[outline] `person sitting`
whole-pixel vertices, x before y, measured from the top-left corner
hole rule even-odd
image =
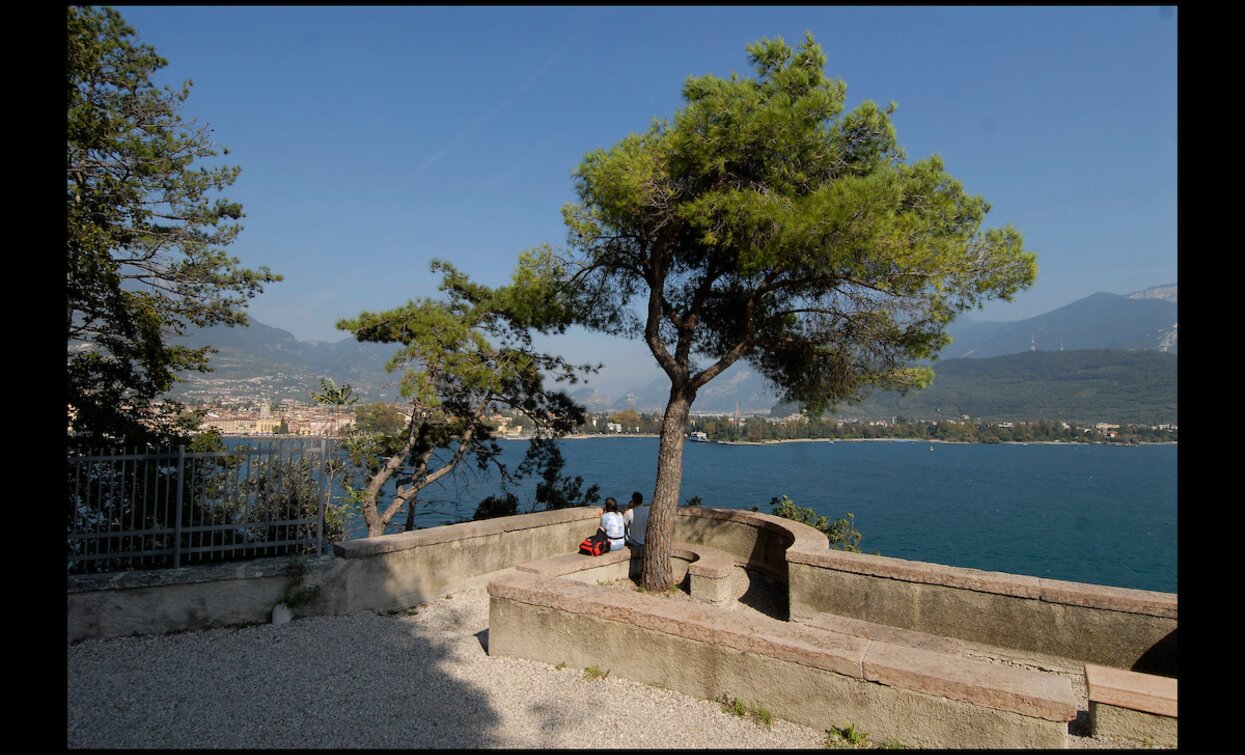
[[[624,547],[625,527],[623,516],[618,511],[616,499],[607,497],[599,525],[609,539],[611,551],[618,550]]]
[[[644,504],[642,494],[638,491],[633,493],[631,500],[622,516],[625,526],[625,540],[627,545],[644,547],[650,508]]]

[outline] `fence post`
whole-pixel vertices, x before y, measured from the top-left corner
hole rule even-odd
[[[181,534],[184,486],[183,481],[185,457],[185,444],[179,444],[177,475],[177,487],[175,521],[174,538],[174,568],[180,568],[181,544]]]
[[[317,554],[324,554],[324,522],[326,510],[327,497],[331,494],[331,486],[329,486],[326,478],[327,474],[326,464],[327,458],[327,439],[321,436],[320,441],[320,468],[319,483],[323,493],[319,497],[319,504],[317,528]]]

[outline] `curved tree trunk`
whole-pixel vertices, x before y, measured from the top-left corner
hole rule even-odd
[[[673,586],[671,559],[675,520],[682,475],[682,458],[685,439],[684,432],[692,400],[676,388],[672,388],[670,398],[662,420],[656,482],[646,533],[643,559],[642,584],[647,591],[664,592]]]

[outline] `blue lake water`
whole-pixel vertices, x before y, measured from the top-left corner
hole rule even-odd
[[[786,494],[798,504],[835,518],[851,511],[863,536],[862,551],[900,558],[1051,578],[1168,592],[1177,592],[1177,446],[944,444],[898,441],[850,442],[758,445],[686,444],[680,502],[698,494],[708,506],[769,511],[771,498]],[[584,476],[585,485],[599,482],[603,494],[625,501],[635,489],[651,497],[656,474],[657,438],[595,438],[562,442],[567,474]],[[469,474],[423,491],[417,510],[417,526],[426,527],[471,517],[479,500],[500,490],[498,477],[472,468]],[[526,442],[503,441],[503,459],[513,468],[522,456]],[[511,486],[524,508],[531,505],[536,483],[530,479]]]

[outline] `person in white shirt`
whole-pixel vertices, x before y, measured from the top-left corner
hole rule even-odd
[[[618,512],[616,499],[608,496],[605,501],[604,512],[601,517],[600,526],[609,539],[611,551],[618,550],[624,547],[625,527],[623,516]]]
[[[625,526],[625,539],[627,545],[638,546],[644,546],[650,508],[643,503],[643,495],[639,492],[634,492],[628,505],[622,516]]]

